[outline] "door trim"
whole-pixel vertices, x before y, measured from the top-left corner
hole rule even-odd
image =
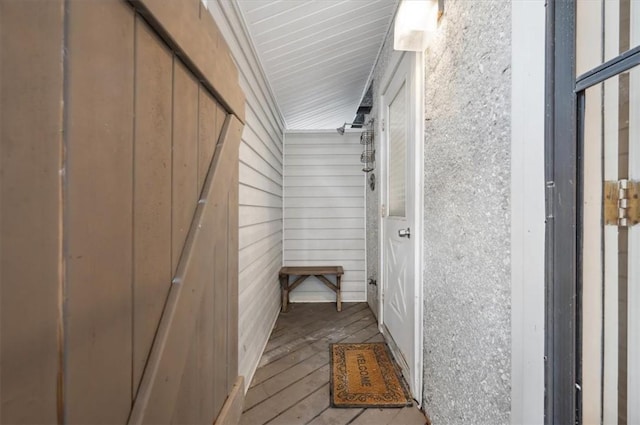
[[[411,127],[414,131],[415,148],[414,167],[414,214],[415,218],[414,229],[411,229],[414,255],[414,356],[413,365],[409,365],[414,376],[408,379],[411,392],[420,408],[422,404],[423,384],[423,312],[424,308],[423,289],[424,263],[423,259],[424,219],[424,111],[424,78],[425,72],[423,52],[404,52],[394,51],[381,83],[378,99],[379,106],[378,111],[377,133],[382,135],[382,118],[384,114],[384,106],[382,100],[382,96],[389,86],[402,60],[407,55],[410,61],[409,65],[411,85],[415,90],[409,90],[412,113],[410,117]],[[386,146],[381,141],[380,146],[380,175],[381,189],[378,195],[378,253],[379,257],[378,266],[379,287],[378,308],[378,324],[380,330],[387,340],[388,336],[384,322],[384,298],[385,278],[383,265],[385,260],[384,251],[384,243],[385,237],[382,216],[380,209],[385,202],[383,188],[387,178],[386,160],[387,156]]]
[[[546,300],[545,329],[545,424],[566,423],[575,423],[578,416],[580,398],[576,387],[579,374],[577,364],[579,344],[577,331],[580,327],[578,306],[576,301],[579,296],[578,279],[578,248],[580,243],[578,229],[579,182],[577,130],[577,100],[575,91],[575,0],[550,0],[547,5],[545,116],[545,173],[546,191],[545,294]]]

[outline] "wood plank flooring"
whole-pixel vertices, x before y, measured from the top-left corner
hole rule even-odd
[[[348,424],[365,425],[424,425],[428,421],[416,407],[381,409],[375,408],[366,409],[334,408],[329,407],[329,344],[340,342],[380,342],[384,340],[377,328],[377,323],[366,303],[343,303],[343,312],[336,312],[335,303],[310,303],[306,304],[291,304],[287,313],[281,313],[266,347],[246,397],[240,425],[302,425],[306,424],[321,425],[344,425]]]

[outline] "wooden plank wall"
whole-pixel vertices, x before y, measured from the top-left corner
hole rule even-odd
[[[133,192],[133,257],[134,261],[133,278],[134,285],[133,296],[133,354],[134,358],[133,369],[134,395],[137,390],[164,306],[172,276],[171,247],[172,223],[172,163],[171,156],[172,146],[173,54],[157,37],[154,32],[140,17],[136,17],[135,30],[134,123]],[[191,103],[195,101],[198,97],[191,97]]]
[[[150,424],[163,423],[173,416],[173,421],[179,423],[205,423],[218,414],[234,383],[229,377],[230,370],[234,374],[237,339],[233,308],[221,309],[222,304],[234,305],[237,298],[237,274],[229,277],[228,264],[235,265],[230,259],[237,250],[237,237],[229,237],[230,229],[225,229],[225,223],[238,223],[233,217],[236,208],[228,202],[237,196],[237,175],[228,171],[237,168],[237,150],[242,126],[235,117],[229,116],[225,122],[221,139],[217,146],[194,217],[178,268],[155,339],[129,422],[133,424]],[[213,322],[213,316],[221,310],[232,313],[220,320],[230,324],[225,327]],[[230,295],[226,298],[214,298],[219,286],[224,286]],[[220,346],[226,347],[225,343],[232,345],[228,351],[219,352]],[[224,267],[218,267],[221,257],[224,261]]]
[[[345,272],[342,282],[342,299],[347,302],[366,301],[365,264],[365,209],[364,205],[365,185],[365,174],[359,158],[363,148],[359,141],[359,133],[346,133],[342,136],[334,132],[314,133],[287,133],[285,142],[284,263],[289,266],[322,265],[343,265]],[[335,294],[314,278],[310,278],[289,295],[292,302],[310,302],[335,301]]]
[[[89,423],[97,421],[120,423],[126,421],[132,397],[133,271],[133,186],[134,30],[135,17],[132,9],[122,2],[77,2],[68,5],[67,14],[68,47],[69,53],[66,74],[73,76],[65,89],[66,176],[64,237],[66,248],[65,267],[64,354],[65,358],[64,405],[64,419],[74,423]]]
[[[208,6],[238,65],[241,86],[246,95],[246,119],[240,147],[240,218],[239,287],[240,295],[239,306],[241,313],[239,321],[239,374],[245,377],[245,385],[249,385],[280,308],[280,298],[278,278],[278,271],[282,264],[283,148],[284,123],[252,48],[242,22],[233,3],[213,1]]]
[[[213,423],[238,378],[238,147],[244,114],[244,98],[233,73],[223,75],[231,57],[209,14],[201,20],[201,3],[162,2],[178,15],[172,18],[155,2],[133,2],[142,14],[124,0],[82,1],[30,1],[0,0],[2,120],[1,157],[1,269],[0,422],[5,423],[111,423],[142,422]],[[196,34],[209,34],[212,47],[166,31],[184,26],[164,25],[162,18],[190,24]],[[215,70],[198,71],[217,54],[220,60]],[[211,91],[214,86],[216,95],[230,94],[222,103]],[[226,79],[211,82],[207,76]],[[184,57],[186,51],[193,51],[193,57]]]
[[[35,0],[30,2],[0,1],[0,423],[55,423],[57,419],[58,339],[61,279],[60,258],[62,251],[60,236],[61,210],[60,206],[62,153],[62,106],[61,102],[63,61],[62,52],[63,18],[63,0]]]

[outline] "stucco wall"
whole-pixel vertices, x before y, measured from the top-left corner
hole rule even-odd
[[[425,213],[424,275],[425,316],[424,320],[425,348],[424,400],[426,410],[435,423],[452,423],[495,424],[509,422],[510,400],[510,176],[511,5],[506,1],[482,1],[448,0],[438,33],[426,52],[425,109]]]
[[[424,293],[424,382],[423,407],[434,423],[502,424],[510,421],[511,364],[510,215],[511,4],[505,0],[479,1],[447,0],[438,31],[425,53],[425,118]],[[377,230],[379,213],[377,190],[367,192],[367,241],[368,277],[378,278]],[[374,73],[377,84],[386,71],[393,42],[388,42]],[[369,301],[377,309],[377,287],[369,286]],[[374,90],[374,101],[379,100],[379,92]],[[372,114],[377,114],[377,103]]]

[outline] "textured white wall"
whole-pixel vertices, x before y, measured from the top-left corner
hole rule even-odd
[[[342,301],[366,301],[365,265],[364,202],[364,185],[365,177],[360,160],[362,146],[359,141],[360,134],[347,132],[342,137],[335,131],[312,133],[287,133],[285,142],[284,263],[289,266],[318,265],[343,265],[345,272],[342,281]],[[335,293],[314,278],[310,278],[290,294],[291,302],[335,301]]]
[[[425,301],[424,336],[425,376],[424,395],[425,407],[435,423],[503,424],[510,422],[511,400],[511,270],[510,266],[511,98],[511,1],[484,1],[448,0],[436,36],[426,51],[425,112],[425,194],[424,289]]]
[[[240,72],[240,84],[246,96],[246,120],[240,151],[239,177],[240,181],[239,254],[239,374],[245,377],[245,384],[249,385],[279,312],[280,306],[280,295],[277,270],[282,266],[283,234],[282,224],[283,170],[283,132],[284,124],[252,48],[233,2],[208,1],[208,7],[230,48]]]

